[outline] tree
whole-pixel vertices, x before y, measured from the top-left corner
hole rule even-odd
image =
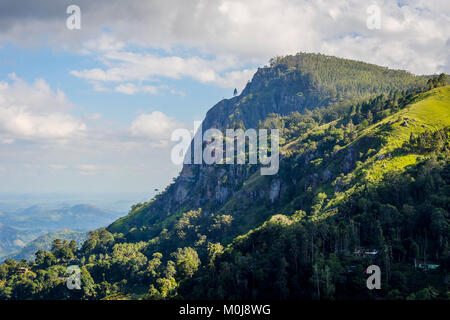
[[[71,240],[69,244],[69,248],[75,255],[78,249],[77,244],[75,240]]]
[[[222,254],[224,249],[222,245],[219,243],[208,243],[207,249],[208,253],[208,257],[209,265],[211,268],[214,268],[214,262],[216,258],[216,256]]]
[[[42,250],[38,250],[35,255],[36,258],[35,259],[36,264],[42,268],[47,268],[55,264],[56,264],[57,261],[55,257],[52,253]]]
[[[235,87],[233,94],[235,97],[237,94],[238,93],[236,88]]]
[[[62,239],[56,239],[52,241],[51,251],[56,257],[58,250],[59,250],[63,247],[63,243]]]
[[[32,280],[26,279],[22,279],[15,283],[15,284],[12,291],[12,295],[13,299],[22,300],[29,299],[34,293],[37,288],[37,286]]]
[[[444,86],[447,85],[447,78],[446,74],[442,73],[438,76],[437,81],[440,86]]]
[[[195,272],[197,271],[199,266],[201,262],[196,251],[190,247],[186,247],[182,249],[180,248],[175,252],[171,256],[175,258],[175,262],[178,276],[180,280],[185,280],[192,277]]]

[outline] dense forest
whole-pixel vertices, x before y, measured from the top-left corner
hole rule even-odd
[[[270,66],[259,72],[234,103],[261,91],[261,76],[264,72],[277,73],[286,81],[286,74],[301,74],[324,99],[311,108],[284,109],[280,112],[269,112],[256,122],[259,128],[276,128],[280,130],[281,157],[280,170],[275,176],[260,176],[258,165],[230,165],[225,169],[220,165],[202,165],[202,169],[185,167],[181,177],[193,186],[196,174],[200,175],[204,189],[194,189],[197,194],[209,194],[212,182],[231,192],[194,200],[177,196],[180,184],[176,182],[149,202],[135,205],[127,216],[108,227],[91,232],[80,248],[75,241],[55,239],[50,251],[38,250],[33,261],[6,260],[0,267],[0,299],[344,299],[449,299],[450,236],[450,91],[446,75],[431,77],[416,77],[407,73],[331,57],[301,54],[272,60]],[[365,268],[374,264],[381,268],[382,281],[381,290],[367,290]],[[71,265],[79,265],[81,273],[81,290],[70,290],[66,287],[67,269]],[[254,119],[243,124],[238,115],[232,125],[246,128]],[[229,115],[246,114],[238,105]],[[292,90],[299,99],[306,96],[292,85]],[[353,67],[363,71],[353,75],[346,72]],[[163,198],[174,189],[172,202]],[[279,81],[271,75],[266,82]]]

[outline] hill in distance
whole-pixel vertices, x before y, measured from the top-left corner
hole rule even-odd
[[[51,232],[43,235],[30,242],[21,248],[18,252],[5,256],[2,260],[11,259],[18,261],[20,261],[24,259],[28,261],[33,261],[35,258],[35,253],[39,250],[43,250],[50,251],[52,244],[53,240],[57,239],[66,240],[75,240],[80,247],[88,236],[89,232],[73,231],[68,229],[66,230],[62,230],[58,232]]]
[[[26,244],[40,236],[44,235],[49,232],[58,232],[70,228],[77,231],[84,231],[91,230],[106,226],[123,214],[109,210],[104,210],[92,205],[83,204],[73,206],[63,207],[56,209],[50,209],[46,206],[34,205],[25,209],[2,215],[0,219],[2,227],[0,227],[0,257],[5,256],[24,248]]]

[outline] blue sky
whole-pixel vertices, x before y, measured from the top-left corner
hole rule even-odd
[[[99,0],[58,1],[46,0],[18,0],[0,2],[0,182],[0,192],[153,192],[154,188],[163,189],[181,169],[170,161],[170,132],[179,127],[193,129],[193,120],[202,120],[207,110],[222,99],[231,97],[234,89],[242,90],[258,67],[265,65],[271,57],[299,52],[317,52],[364,61],[420,74],[450,72],[450,40],[450,2],[441,0],[370,1],[240,0],[164,0],[141,1]],[[81,30],[70,30],[66,27],[67,7],[70,3],[78,5],[81,11]],[[367,27],[367,8],[374,4],[380,8],[381,28],[374,30]]]
[[[46,46],[41,46],[34,48],[22,48],[10,43],[1,48],[1,56],[0,73],[4,75],[14,73],[26,82],[32,82],[38,78],[44,78],[53,89],[60,89],[66,94],[69,100],[76,104],[77,108],[73,110],[74,115],[81,116],[90,113],[96,113],[105,114],[119,125],[125,125],[134,119],[136,114],[161,110],[165,110],[166,114],[181,121],[191,122],[203,118],[204,114],[210,107],[221,99],[232,96],[232,89],[213,85],[203,84],[189,78],[177,79],[168,78],[156,81],[156,85],[164,85],[168,87],[157,94],[138,93],[131,95],[115,92],[106,92],[93,90],[92,85],[88,82],[79,79],[70,73],[70,71],[94,68],[98,66],[97,55],[85,55],[81,56],[67,51],[56,51]],[[142,49],[137,52],[154,52],[154,50],[146,50]]]

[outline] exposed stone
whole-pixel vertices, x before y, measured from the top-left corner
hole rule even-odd
[[[185,199],[188,193],[188,192],[185,187],[181,184],[178,184],[175,191],[175,200],[178,202],[183,202]]]

